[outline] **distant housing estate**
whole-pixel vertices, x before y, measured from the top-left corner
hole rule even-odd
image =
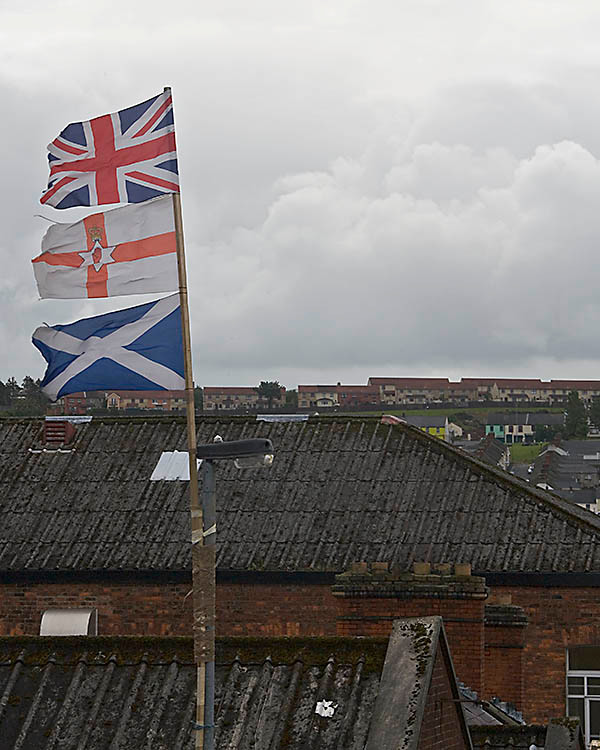
[[[250,410],[263,409],[269,406],[268,399],[259,395],[257,388],[253,387],[212,387],[206,386],[203,390],[203,410],[208,411],[231,410]],[[286,405],[286,389],[282,386],[278,397],[274,397],[271,402],[271,407],[280,408]]]
[[[565,405],[570,392],[576,391],[586,405],[600,395],[600,381],[580,380],[554,380],[494,378],[465,378],[455,381],[444,378],[391,377],[370,377],[366,385],[345,385],[340,382],[333,384],[297,385],[298,409],[305,410],[336,408],[363,409],[397,406],[416,407],[449,404],[458,406],[489,402],[532,406],[536,404]],[[177,411],[185,409],[185,395],[183,391],[126,391],[102,392],[97,391],[72,394],[59,399],[53,410],[66,414],[86,414],[92,409],[107,407],[122,410],[140,409],[145,410]],[[259,395],[256,386],[205,386],[203,390],[203,411],[246,411],[283,408],[286,404],[286,388],[281,386],[279,395],[269,399]],[[494,429],[495,437],[507,441],[503,429]]]
[[[298,408],[314,408],[332,406],[357,406],[365,404],[381,405],[427,405],[444,403],[465,404],[476,402],[536,403],[563,404],[571,391],[577,391],[581,399],[587,403],[600,396],[600,381],[580,380],[553,380],[497,378],[465,378],[455,381],[443,378],[391,377],[369,377],[367,385],[346,386],[339,383],[332,385],[298,385]]]
[[[491,435],[495,438],[508,444],[515,443],[531,443],[536,442],[536,427],[552,427],[560,430],[564,424],[564,414],[538,413],[512,413],[508,412],[501,414],[489,413],[486,420],[486,435]]]
[[[135,410],[147,410],[172,412],[185,410],[185,391],[176,390],[136,391],[121,391],[98,391],[82,392],[66,395],[57,400],[50,410],[59,413],[69,415],[84,415],[93,409],[102,409],[106,408],[120,411]]]

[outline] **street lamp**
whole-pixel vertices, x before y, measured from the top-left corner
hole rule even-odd
[[[197,688],[203,694],[204,716],[202,724],[194,722],[194,729],[202,730],[203,742],[203,750],[214,750],[214,728],[215,660],[215,594],[216,590],[214,549],[216,541],[216,483],[214,461],[233,460],[237,469],[251,469],[271,466],[274,459],[274,450],[271,440],[259,438],[231,441],[224,441],[217,435],[212,443],[197,446],[197,458],[202,459],[202,540],[194,540],[202,546],[208,548],[203,556],[204,562],[194,578],[200,584],[200,591],[195,599],[195,610],[198,602],[203,608],[204,612],[194,612],[195,630],[195,648],[204,655],[204,680],[199,676]]]

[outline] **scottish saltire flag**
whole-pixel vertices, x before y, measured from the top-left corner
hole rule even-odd
[[[87,298],[174,291],[178,288],[176,241],[172,200],[171,196],[162,196],[144,203],[131,205],[92,215],[80,221],[70,224],[57,223],[50,226],[42,240],[42,253],[32,261],[40,298]]]
[[[48,186],[39,201],[60,209],[76,206],[90,206],[117,203],[139,203],[166,193],[179,192],[179,187],[172,101],[170,89],[161,94],[135,106],[83,122],[70,123],[48,147],[50,174]]]
[[[179,295],[175,294],[153,302],[81,320],[71,324],[38,327],[31,338],[34,343],[49,364],[41,385],[44,393],[53,400],[67,394],[90,390],[184,390],[184,365]]]

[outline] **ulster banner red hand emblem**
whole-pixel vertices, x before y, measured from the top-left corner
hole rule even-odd
[[[93,215],[73,224],[55,224],[49,228],[42,242],[42,253],[32,261],[41,298],[70,298],[87,297],[92,298],[177,290],[176,245],[171,197],[166,196],[147,202]]]

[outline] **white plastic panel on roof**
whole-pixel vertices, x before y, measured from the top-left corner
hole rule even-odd
[[[40,636],[50,636],[97,635],[97,610],[94,608],[75,608],[71,609],[49,609],[44,612],[41,619],[40,630]]]
[[[161,456],[150,478],[151,481],[165,480],[168,481],[174,481],[178,480],[189,481],[189,459],[187,451],[165,451]],[[202,460],[198,458],[196,466],[200,467]]]
[[[85,415],[63,415],[59,416],[46,416],[44,421],[51,422],[69,422],[73,424],[88,423],[92,421],[93,417]]]
[[[261,414],[256,417],[256,421],[273,422],[301,422],[309,420],[309,414]]]

